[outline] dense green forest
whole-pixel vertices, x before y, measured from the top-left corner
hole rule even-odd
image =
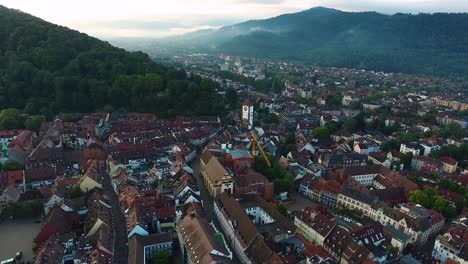
[[[164,117],[172,117],[176,115],[216,114],[224,111],[224,100],[217,93],[218,84],[212,81],[186,75],[185,71],[168,68],[154,62],[145,54],[141,52],[130,53],[82,33],[52,24],[22,12],[0,6],[0,109],[11,107],[33,114],[41,114],[49,116],[57,112],[87,112],[99,110],[110,111],[120,109],[131,111],[150,111]]]
[[[187,34],[191,46],[198,41],[202,49],[211,45],[215,46],[214,52],[227,54],[269,58],[304,63],[317,64],[325,66],[350,67],[391,72],[418,73],[437,75],[468,75],[468,29],[468,13],[454,14],[442,13],[413,15],[409,14],[386,15],[373,12],[343,12],[338,10],[318,7],[298,13],[288,14],[264,20],[253,20],[207,32],[193,33]]]

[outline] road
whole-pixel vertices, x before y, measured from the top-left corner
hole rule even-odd
[[[197,181],[197,184],[200,190],[200,195],[203,202],[203,208],[205,212],[208,222],[213,222],[216,227],[218,231],[223,232],[223,231],[214,213],[214,207],[213,200],[204,183],[202,178],[200,164],[200,153],[198,153],[194,161],[191,162],[190,165],[193,171],[193,174]],[[233,257],[232,262],[235,263],[240,263],[240,262],[231,245],[227,240],[228,246],[233,253]]]
[[[205,185],[204,184],[201,173],[200,162],[200,155],[196,155],[198,156],[190,163],[190,165],[193,171],[194,177],[196,178],[198,187],[200,188],[200,194],[201,198],[203,201],[203,207],[206,214],[206,218],[207,218],[209,222],[216,220],[217,224],[217,220],[214,214],[214,209],[213,200]]]
[[[109,202],[112,207],[112,213],[114,236],[114,258],[112,263],[120,264],[124,264],[128,263],[128,244],[127,233],[126,220],[123,212],[121,208],[119,203],[119,199],[117,195],[114,191],[111,184],[110,177],[107,172],[106,165],[104,161],[100,161],[99,163],[102,179],[103,177],[103,195],[108,198]]]

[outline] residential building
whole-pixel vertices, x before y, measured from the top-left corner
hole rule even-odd
[[[268,200],[272,200],[274,196],[274,184],[268,180],[265,176],[252,170],[248,170],[245,174],[237,175],[235,178],[234,191],[236,198],[246,194],[257,194],[261,195],[264,199]]]
[[[35,245],[39,246],[49,239],[52,235],[57,234],[63,234],[74,231],[75,229],[79,228],[79,218],[76,212],[67,212],[63,210],[58,206],[54,206],[48,215],[43,224],[40,231],[36,236],[34,240]]]
[[[344,264],[365,263],[365,261],[369,261],[369,258],[372,258],[372,254],[363,246],[359,245],[353,240],[351,234],[345,229],[337,225],[330,233],[326,238],[324,242],[324,249],[334,257],[339,263]]]
[[[457,169],[458,161],[448,156],[443,156],[445,157],[441,157],[440,160],[442,162],[443,166],[443,171],[450,174],[453,173],[455,173]]]
[[[427,156],[423,156],[419,155],[412,158],[411,165],[412,169],[419,171],[424,174],[434,173],[438,173],[442,172],[443,168],[443,166],[441,162]]]
[[[356,210],[363,214],[367,214],[372,211],[372,206],[377,202],[377,198],[364,191],[365,188],[360,190],[353,188],[349,186],[345,186],[340,192],[338,196],[338,206],[340,206]]]
[[[404,248],[411,242],[411,235],[405,233],[405,232],[398,228],[396,228],[392,225],[386,225],[382,228],[384,229],[384,233],[387,238],[392,246],[398,249],[398,251],[400,254],[402,253]]]
[[[440,145],[435,142],[429,141],[424,141],[426,142],[422,142],[418,145],[420,145],[422,149],[420,154],[425,156],[429,156],[429,154],[435,151],[440,149],[441,147]]]
[[[177,230],[179,241],[184,263],[194,264],[199,263],[231,263],[233,256],[227,245],[223,234],[218,232],[213,225],[210,225],[203,214],[197,213],[195,210],[188,213],[177,226]]]
[[[405,196],[401,198],[407,198],[410,192],[418,189],[418,185],[415,183],[409,180],[398,172],[389,169],[381,165],[369,165],[371,166],[349,168],[343,169],[339,174],[341,179],[345,180],[351,177],[356,181],[362,185],[366,187],[378,190],[388,189],[403,188]]]
[[[274,243],[279,243],[290,238],[295,235],[296,227],[292,223],[273,206],[263,199],[260,195],[253,194],[242,195],[238,201],[240,205],[244,210],[245,214],[251,218],[258,232],[263,236],[264,240]]]
[[[382,203],[373,205],[373,210],[371,210],[366,213],[369,217],[383,225],[392,225],[396,228],[402,230],[411,236],[411,240],[410,243],[416,243],[423,244],[427,241],[428,237],[439,232],[445,222],[445,218],[441,215],[433,210],[427,209],[418,205],[410,204],[400,204],[392,208]]]
[[[316,244],[320,246],[323,246],[325,239],[331,232],[336,225],[329,217],[315,208],[308,207],[303,210],[295,213],[294,220],[294,224],[297,228],[298,232],[307,240]]]
[[[214,212],[230,244],[232,249],[236,254],[240,262],[244,264],[257,263],[283,263],[278,255],[269,248],[265,242],[263,236],[257,232],[255,225],[252,222],[239,203],[225,192],[221,192],[215,199],[214,204]]]
[[[359,138],[355,140],[354,139],[353,148],[354,152],[356,152],[360,154],[367,155],[376,152],[380,150],[380,144],[372,140],[364,138]]]
[[[31,190],[39,189],[43,186],[50,186],[54,183],[57,176],[57,172],[55,167],[34,167],[28,168],[24,171],[24,180],[23,187],[24,191]]]
[[[464,209],[461,213],[456,220],[453,221],[450,227],[447,232],[442,235],[437,236],[432,254],[440,263],[468,263],[468,210]]]
[[[14,160],[20,163],[21,164],[25,164],[26,159],[33,149],[32,147],[32,143],[33,135],[31,131],[25,130],[18,135],[16,139],[12,140],[8,145],[8,158],[12,160]]]
[[[63,179],[57,182],[56,183],[52,189],[52,194],[51,195],[46,201],[43,206],[44,206],[44,211],[45,215],[47,215],[51,208],[57,204],[58,204],[64,200],[64,199],[69,198],[67,192],[77,184],[79,180],[79,178],[71,178],[69,179]]]
[[[445,234],[437,236],[432,254],[434,257],[442,263],[446,263],[447,259],[451,259],[459,263],[468,263],[468,227],[459,225],[455,226],[452,226]]]
[[[358,167],[367,165],[367,156],[356,153],[349,153],[337,154],[327,153],[321,155],[319,159],[319,163],[327,168],[334,169],[341,168]]]
[[[96,188],[102,189],[102,176],[99,171],[96,164],[97,163],[93,163],[88,169],[85,174],[81,177],[79,184],[81,191],[85,192],[89,192]]]
[[[363,109],[372,110],[378,109],[379,108],[383,106],[381,104],[369,103],[364,103],[362,104],[363,108]]]
[[[171,233],[166,232],[162,233],[151,234],[146,236],[142,236],[138,234],[134,234],[133,236],[129,238],[128,245],[128,264],[140,264],[153,263],[152,258],[157,251],[166,251],[169,255],[173,255],[173,242]]]
[[[405,154],[408,153],[412,153],[413,155],[413,157],[419,155],[420,155],[420,149],[417,147],[418,146],[413,144],[412,146],[404,144],[401,144],[400,147],[400,152]]]
[[[201,172],[206,187],[212,197],[216,197],[219,194],[225,192],[231,194],[233,193],[234,183],[232,177],[226,170],[222,164],[219,161],[209,150],[205,150],[201,157]]]
[[[0,214],[10,203],[14,203],[18,201],[20,197],[21,193],[21,191],[13,184],[9,184],[4,190],[0,192]]]

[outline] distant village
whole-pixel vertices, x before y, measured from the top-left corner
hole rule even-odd
[[[51,122],[44,122],[37,132],[26,130],[0,130],[1,164],[13,161],[22,167],[0,171],[0,221],[10,222],[36,214],[42,222],[31,244],[35,257],[27,263],[245,263],[448,263],[468,263],[468,83],[451,81],[439,78],[360,70],[290,64],[229,56],[208,56],[200,55],[173,57],[171,62],[191,73],[220,82],[220,94],[234,89],[239,109],[224,116],[177,117],[173,120],[163,120],[150,113],[113,113],[57,114]],[[271,79],[281,80],[281,91],[255,89],[255,83]],[[2,263],[22,263],[12,252],[11,258]],[[238,80],[219,75],[219,71],[232,73]]]

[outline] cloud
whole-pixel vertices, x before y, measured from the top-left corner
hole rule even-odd
[[[74,1],[52,0],[0,0],[0,4],[25,11],[48,21],[66,26],[94,35],[103,36],[108,35],[112,36],[161,35],[176,34],[200,28],[213,28],[236,23],[251,19],[262,19],[286,13],[296,12],[318,6],[323,6],[348,11],[375,11],[388,14],[400,12],[408,13],[431,12],[468,12],[468,0],[159,0],[155,1],[141,0],[86,0]]]
[[[259,4],[280,4],[286,1],[284,0],[234,0],[234,2],[239,3]]]

